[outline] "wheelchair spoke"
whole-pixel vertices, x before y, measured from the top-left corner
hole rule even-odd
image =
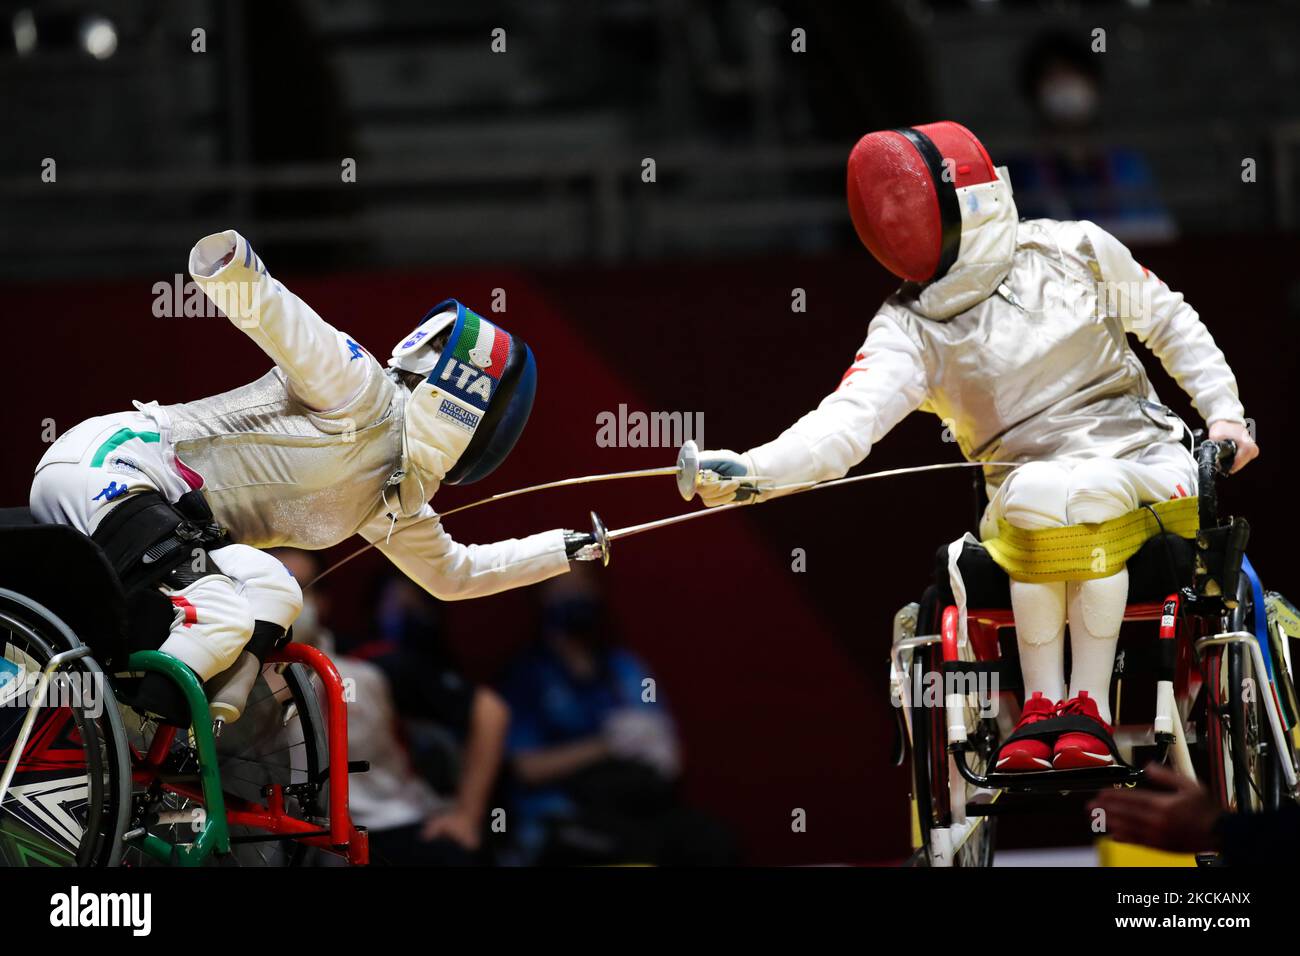
[[[268,688],[266,692],[254,697],[251,693],[245,704],[245,710],[251,710],[266,701],[273,699],[283,704],[291,702],[291,691],[287,685],[273,691]],[[290,699],[286,701],[285,697]]]
[[[223,760],[232,760],[256,763],[261,759],[288,752],[297,748],[306,748],[306,741],[297,741],[272,750],[262,751],[249,755],[223,755]]]

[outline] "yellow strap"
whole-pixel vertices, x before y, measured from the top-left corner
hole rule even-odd
[[[1154,504],[1104,522],[1031,530],[1016,528],[1000,518],[997,536],[981,542],[997,564],[1016,580],[1032,582],[1085,580],[1106,577],[1117,573],[1147,540],[1163,530],[1187,538],[1194,538],[1199,526],[1197,497],[1184,497]]]

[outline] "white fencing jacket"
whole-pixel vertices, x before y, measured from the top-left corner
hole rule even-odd
[[[438,487],[437,481],[409,469],[400,484],[388,484],[404,467],[401,437],[408,389],[353,338],[329,325],[307,304],[271,276],[246,240],[232,230],[202,239],[190,254],[190,274],[213,302],[274,361],[275,367],[259,380],[223,394],[175,406],[139,405],[158,424],[166,449],[202,479],[205,496],[234,541],[258,547],[326,548],[360,532],[412,579],[440,599],[472,598],[543,580],[569,569],[561,529],[484,545],[464,545],[451,539],[428,502]]]
[[[1175,292],[1141,265],[1119,241],[1092,222],[1015,221],[1014,205],[1005,201],[986,228],[1013,232],[1014,242],[984,243],[982,261],[965,263],[966,246],[948,275],[925,287],[906,284],[883,304],[838,388],[776,439],[749,451],[756,472],[781,484],[838,478],[866,457],[873,445],[914,409],[936,414],[967,460],[1016,462],[1104,457],[1133,458],[1152,443],[1181,441],[1183,425],[1163,408],[1125,334],[1132,333],[1150,349],[1192,400],[1205,422],[1245,420],[1234,376],[1198,314]],[[989,467],[985,472],[991,498],[1008,469]],[[987,250],[1003,247],[1001,262]]]

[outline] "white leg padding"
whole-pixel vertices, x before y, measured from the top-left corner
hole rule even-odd
[[[1171,441],[1150,446],[1134,458],[1030,462],[1012,472],[997,491],[980,525],[983,538],[995,534],[999,517],[1017,528],[1036,529],[1104,521],[1124,515],[1149,502],[1195,493],[1195,463],[1186,449]],[[1128,594],[1127,570],[1107,578],[1069,584],[1034,584],[1012,581],[1011,594],[1027,696],[1038,690],[1055,701],[1066,696],[1063,677],[1063,624],[1068,612],[1071,634],[1073,668],[1069,696],[1085,690],[1095,699],[1102,717],[1110,722],[1109,688],[1115,648]]]
[[[1074,697],[1084,690],[1096,701],[1101,718],[1109,723],[1111,719],[1109,701],[1110,682],[1114,664],[1115,650],[1128,596],[1128,573],[1126,568],[1106,578],[1070,583],[1068,589],[1072,658],[1072,665],[1069,696]]]
[[[252,635],[255,618],[250,604],[239,592],[235,582],[224,575],[212,574],[180,590],[163,589],[178,611],[169,636],[160,649],[186,663],[204,682],[232,665]]]
[[[1111,459],[1093,459],[1080,462],[1070,471],[1067,496],[1067,524],[1096,523],[1120,517],[1138,508],[1140,504],[1138,490],[1133,479],[1134,466]]]
[[[1010,589],[1026,699],[1038,691],[1054,703],[1064,697],[1064,630],[1066,618],[1066,597],[1064,584],[1060,582],[1035,583],[1012,580]],[[995,530],[998,517],[1017,527],[1031,530],[1063,526],[1066,522],[1069,469],[1059,462],[1030,462],[1017,469],[1004,482],[990,506],[987,519]]]
[[[990,505],[987,517],[993,522],[992,526],[984,529],[984,536],[989,536],[996,531],[996,518],[1002,518],[1015,527],[1031,530],[1066,525],[1070,470],[1064,464],[1053,462],[1030,462],[1019,467],[1006,478]]]
[[[284,564],[271,555],[250,546],[235,544],[211,551],[211,556],[223,573],[234,580],[242,597],[248,602],[256,620],[272,622],[286,629],[293,624],[301,610],[303,600],[300,586]]]
[[[1012,580],[1010,589],[1026,699],[1039,691],[1050,701],[1060,701],[1064,696],[1064,630],[1066,618],[1066,587],[1062,582],[1035,583]]]

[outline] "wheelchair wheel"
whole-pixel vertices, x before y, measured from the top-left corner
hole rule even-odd
[[[977,789],[960,775],[953,758],[947,751],[947,729],[941,694],[939,706],[927,706],[925,701],[914,701],[912,711],[913,743],[913,785],[924,861],[934,866],[933,839],[935,829],[952,829],[955,821],[966,819],[972,824],[952,854],[950,865],[964,867],[992,867],[996,841],[996,818],[992,816],[966,817],[966,804]],[[967,764],[976,774],[987,775],[990,761],[999,744],[999,731],[996,719],[981,716],[977,707],[967,708],[970,749],[967,753]],[[939,645],[929,645],[913,653],[912,668],[923,667],[922,674],[942,674],[942,652]]]
[[[222,788],[228,805],[244,801],[265,805],[265,788],[273,784],[294,788],[285,795],[285,813],[298,819],[319,818],[325,814],[325,769],[328,765],[324,720],[307,669],[297,664],[285,666],[265,664],[239,720],[225,727],[216,744]],[[202,802],[157,782],[136,794],[137,825],[173,844],[190,843],[195,819],[201,820]],[[296,866],[304,863],[307,848],[298,841],[270,835],[258,828],[230,824],[231,853],[209,857],[209,866]],[[168,776],[194,775],[198,759],[186,732],[177,732],[164,766]],[[126,708],[127,737],[137,754],[145,754],[160,728],[156,721]],[[128,846],[124,860],[131,865],[161,865],[158,861],[135,846]]]
[[[1205,657],[1207,750],[1211,787],[1221,806],[1232,812],[1257,812],[1278,807],[1282,798],[1281,774],[1269,735],[1263,695],[1270,693],[1267,675],[1256,674],[1251,655],[1245,645],[1231,644],[1211,649]],[[1239,593],[1238,606],[1232,611],[1231,630],[1253,630],[1254,611],[1252,594],[1247,583]]]
[[[57,616],[21,595],[0,589],[0,768],[15,758],[18,762],[0,810],[0,866],[110,866],[119,863],[130,804],[130,773],[124,733],[113,692],[98,664],[89,656],[68,662],[55,673],[60,677],[47,690],[21,754],[14,753],[39,676],[54,655],[82,645]]]

